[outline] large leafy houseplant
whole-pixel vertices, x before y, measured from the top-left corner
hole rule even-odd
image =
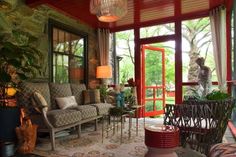
[[[11,87],[16,88],[19,82],[31,78],[36,77],[37,73],[41,73],[40,63],[42,60],[42,54],[36,49],[27,44],[23,45],[18,45],[8,41],[3,41],[5,42],[0,42],[0,99],[3,100],[7,99],[9,97],[7,89]],[[1,101],[0,106],[4,106],[6,105],[5,101]]]

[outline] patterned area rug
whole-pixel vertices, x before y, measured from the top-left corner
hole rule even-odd
[[[144,143],[144,132],[143,125],[139,125],[138,136],[136,136],[136,132],[135,125],[133,125],[131,138],[128,137],[128,132],[127,130],[128,126],[125,126],[123,133],[123,142],[121,145],[120,136],[120,128],[115,135],[112,135],[112,131],[109,132],[108,137],[106,133],[102,143],[102,129],[100,124],[98,131],[93,131],[93,127],[87,125],[83,127],[82,132],[82,136],[79,138],[74,134],[56,139],[56,151],[50,151],[51,147],[49,139],[38,139],[37,145],[35,150],[34,150],[33,154],[48,157],[144,157],[147,152],[147,148]],[[205,157],[205,156],[197,152],[190,149],[177,148],[176,151],[178,157]]]

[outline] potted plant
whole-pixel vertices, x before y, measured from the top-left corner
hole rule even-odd
[[[34,77],[39,71],[41,74],[40,68],[40,63],[42,60],[42,54],[36,49],[32,47],[28,44],[21,44],[19,45],[15,43],[8,41],[2,37],[0,37],[0,122],[1,126],[0,133],[0,140],[5,142],[14,141],[16,138],[15,131],[15,127],[19,125],[19,118],[20,114],[19,109],[16,105],[15,94],[17,90],[17,86],[20,81],[29,79]]]
[[[100,92],[100,96],[103,103],[104,101],[106,104],[106,100],[108,95],[108,89],[107,85],[101,84],[103,85],[101,85],[98,87]]]

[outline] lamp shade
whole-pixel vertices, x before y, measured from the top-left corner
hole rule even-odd
[[[110,66],[98,66],[96,70],[96,77],[99,78],[111,78],[112,76],[112,71]]]
[[[106,22],[114,22],[125,16],[125,15],[127,12],[127,0],[90,0],[90,11],[91,13],[96,15],[99,20],[99,21]]]

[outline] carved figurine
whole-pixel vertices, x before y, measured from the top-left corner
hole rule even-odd
[[[116,106],[119,107],[125,107],[124,100],[124,94],[123,87],[119,85],[116,85],[115,89],[116,95]]]

